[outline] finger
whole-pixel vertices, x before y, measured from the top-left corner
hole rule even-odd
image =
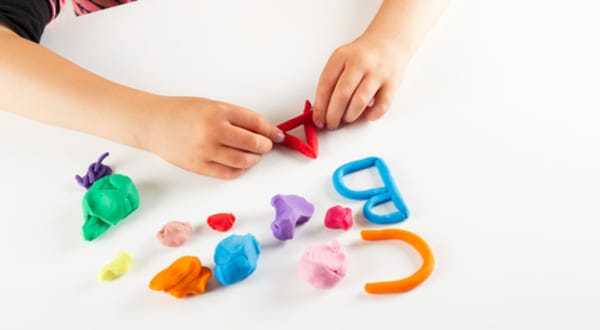
[[[363,72],[359,71],[346,69],[340,77],[333,93],[328,107],[326,111],[326,123],[328,129],[338,129],[341,120],[345,113],[352,96],[359,85],[363,77]]]
[[[334,53],[328,61],[319,79],[313,109],[313,121],[318,128],[322,128],[325,126],[326,114],[326,110],[329,104],[331,96],[339,78],[344,68],[344,62],[337,53]]]
[[[229,114],[229,119],[232,124],[239,127],[256,133],[268,138],[269,139],[274,142],[282,142],[284,137],[284,133],[273,124],[257,113],[247,109],[239,107],[235,107],[234,111]]]
[[[392,84],[385,84],[376,94],[374,98],[375,100],[373,106],[368,108],[364,113],[367,120],[373,121],[378,119],[382,117],[387,111],[391,105],[393,99],[395,95],[395,89]]]
[[[380,87],[380,83],[376,80],[366,75],[354,93],[351,100],[347,110],[342,120],[347,123],[353,122],[359,118],[361,114],[365,111],[372,101],[375,95]]]
[[[254,154],[255,153],[245,152],[237,149],[226,147],[221,147],[212,157],[211,161],[217,163],[221,164],[225,166],[234,168],[239,169],[248,169],[252,167],[258,163],[261,159],[260,155]]]
[[[246,172],[246,170],[237,168],[230,167],[219,163],[213,162],[209,162],[207,171],[206,175],[217,178],[224,179],[231,179],[236,178],[240,176]]]
[[[268,152],[272,149],[273,144],[271,140],[264,136],[242,128],[232,125],[228,125],[223,128],[222,137],[220,142],[225,146],[244,151],[258,154],[262,154]]]

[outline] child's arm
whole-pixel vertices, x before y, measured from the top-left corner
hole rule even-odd
[[[317,126],[336,130],[342,122],[347,123],[355,121],[364,114],[368,120],[379,119],[388,109],[402,78],[406,66],[423,38],[445,8],[447,0],[384,0],[378,12],[364,33],[354,41],[337,49],[331,56],[320,77],[316,93],[313,119]]]
[[[18,35],[0,22],[0,108],[44,123],[92,134],[155,153],[173,164],[194,172],[221,178],[232,178],[240,175],[259,161],[261,155],[272,149],[272,141],[281,140],[283,135],[274,125],[255,112],[233,105],[201,98],[160,96],[117,84],[92,73],[63,58],[51,51]]]

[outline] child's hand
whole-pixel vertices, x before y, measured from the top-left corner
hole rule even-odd
[[[404,71],[409,59],[409,53],[398,43],[381,35],[373,33],[364,34],[353,42],[336,49],[328,61],[319,79],[316,95],[313,119],[316,126],[320,128],[337,129],[341,123],[352,123],[364,114],[368,120],[374,120],[380,118],[388,109],[403,77]]]
[[[262,154],[271,151],[274,142],[281,142],[283,135],[277,127],[255,112],[230,104],[200,98],[174,97],[167,97],[164,102],[160,102],[159,108],[149,120],[147,132],[144,136],[148,140],[145,144],[146,149],[157,154],[166,160],[180,167],[193,172],[220,178],[229,179],[237,177],[259,162]]]

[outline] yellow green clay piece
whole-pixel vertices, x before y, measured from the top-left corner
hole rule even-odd
[[[139,207],[139,193],[133,182],[129,177],[118,174],[112,174],[101,179],[95,182],[86,193],[83,198],[84,224],[82,228],[83,237],[87,241],[93,240],[105,233],[109,228],[116,225],[131,213]]]
[[[110,263],[103,267],[99,274],[99,279],[106,281],[111,281],[123,275],[128,271],[133,260],[132,256],[125,252],[120,252]]]

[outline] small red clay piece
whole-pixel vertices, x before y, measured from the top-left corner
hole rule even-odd
[[[347,230],[353,226],[352,209],[337,205],[328,209],[326,213],[324,222],[326,227],[332,229],[340,229]]]
[[[207,224],[214,230],[222,232],[225,232],[232,228],[235,221],[235,216],[231,213],[220,213],[211,215],[207,219]]]
[[[278,128],[282,130],[285,135],[285,139],[282,144],[298,151],[310,158],[316,159],[318,155],[318,141],[316,131],[316,127],[312,120],[312,106],[309,100],[306,100],[305,105],[304,112],[300,115],[293,118],[278,125]],[[306,143],[299,138],[286,132],[290,130],[302,125],[304,126],[306,138]]]

